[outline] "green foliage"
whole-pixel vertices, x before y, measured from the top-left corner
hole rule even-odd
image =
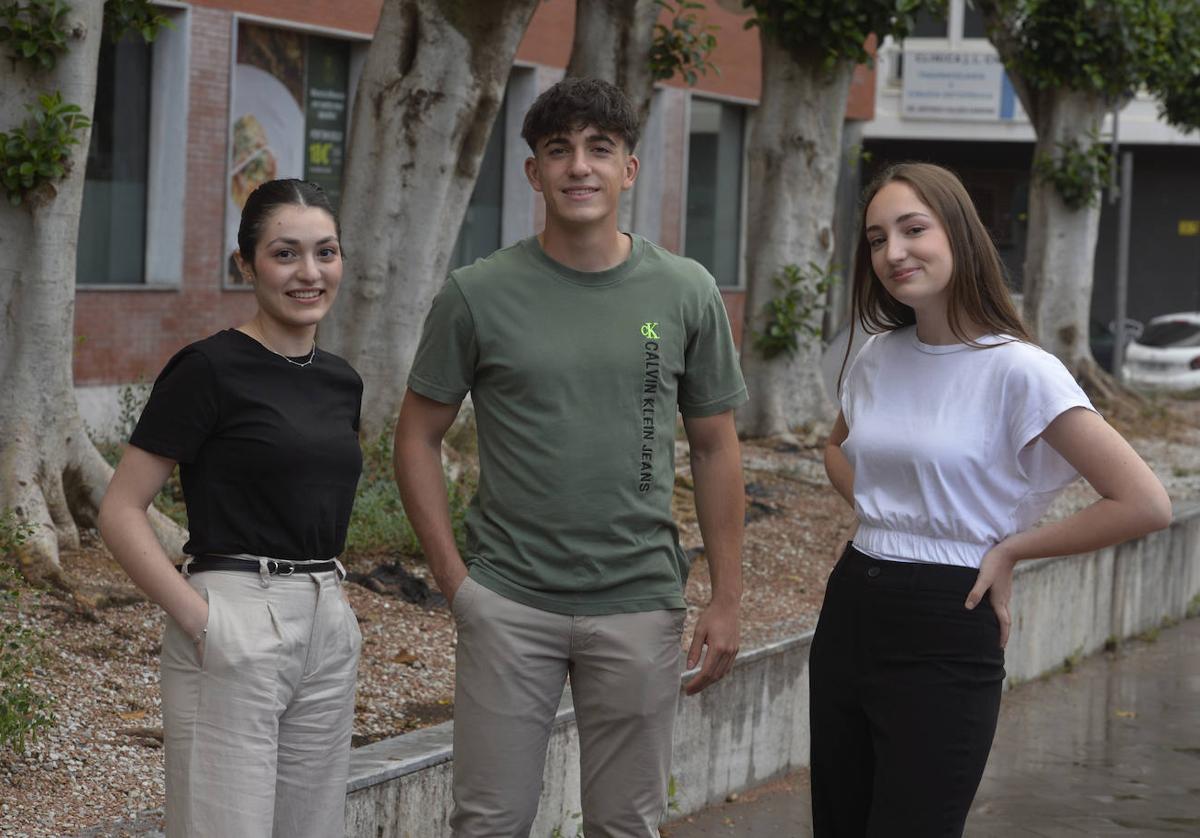
[[[393,476],[391,435],[385,433],[363,445],[363,468],[349,525],[346,548],[348,553],[367,553],[383,551],[397,551],[410,556],[423,555],[415,533],[404,511]],[[455,481],[446,480],[453,531],[460,550],[466,549],[465,515],[475,488],[473,479],[463,478]]]
[[[818,60],[825,71],[830,71],[843,62],[871,64],[873,58],[866,48],[868,37],[874,34],[881,40],[888,35],[901,40],[912,31],[918,12],[924,10],[943,18],[946,12],[946,0],[743,0],[743,5],[754,13],[746,26],[757,26],[798,60]]]
[[[765,359],[772,359],[784,353],[792,355],[799,349],[802,343],[819,337],[821,332],[816,315],[824,308],[828,291],[838,279],[833,267],[825,269],[811,261],[805,270],[794,264],[788,264],[771,280],[780,293],[764,305],[763,312],[765,322],[763,331],[754,333],[754,346]]]
[[[667,80],[679,73],[689,85],[696,85],[699,75],[706,75],[709,68],[719,75],[720,71],[709,59],[717,44],[715,32],[719,29],[715,25],[703,24],[695,12],[704,8],[704,4],[693,0],[677,0],[677,5],[673,7],[667,0],[656,0],[656,4],[673,16],[670,26],[656,22],[650,56],[652,73],[655,81]]]
[[[1042,154],[1036,157],[1033,164],[1034,176],[1052,185],[1066,206],[1074,211],[1098,204],[1101,191],[1110,178],[1111,156],[1108,150],[1095,135],[1090,135],[1081,144],[1069,143],[1058,143],[1058,156]]]
[[[678,799],[678,794],[679,790],[676,778],[674,774],[670,774],[668,784],[668,811],[675,813],[680,812],[680,807]]]
[[[0,751],[10,748],[21,753],[28,741],[54,722],[51,700],[40,694],[29,681],[30,674],[42,661],[39,633],[21,624],[20,613],[20,580],[16,570],[9,562],[17,550],[31,535],[33,527],[20,521],[10,509],[0,512],[0,558],[0,622]]]
[[[70,33],[66,25],[66,17],[71,7],[62,0],[27,0],[23,3],[14,0],[0,7],[0,42],[9,43],[9,56],[16,61],[26,62],[38,70],[50,70],[56,66],[58,58],[68,51],[67,41]]]
[[[1171,24],[1162,53],[1169,58],[1156,63],[1147,83],[1159,95],[1161,116],[1176,128],[1185,132],[1200,129],[1200,9],[1195,0],[1179,0],[1177,12],[1171,16]]]
[[[127,440],[131,436],[152,389],[150,384],[140,378],[135,382],[122,386],[118,393],[119,410],[115,437],[119,440]],[[187,528],[187,515],[178,465],[155,497],[154,506],[181,527]],[[110,439],[100,440],[93,438],[93,443],[108,463],[115,468],[123,452],[123,444]]]
[[[63,102],[60,92],[39,95],[37,104],[25,106],[31,115],[24,125],[10,132],[0,132],[0,181],[11,204],[18,207],[30,192],[48,182],[62,178],[69,169],[71,147],[80,143],[80,134],[91,124],[78,105]]]
[[[117,436],[121,439],[127,439],[131,436],[144,409],[152,390],[152,386],[141,376],[133,382],[122,386],[118,392],[118,402],[119,410],[118,415]]]
[[[7,510],[0,511],[0,559],[15,559],[17,549],[26,542],[36,529],[34,525],[21,521],[12,510]],[[4,572],[7,568],[0,566],[0,580],[2,580]]]
[[[574,831],[569,835],[575,838],[580,838],[584,835],[582,823],[582,812],[571,812],[569,817],[576,822]],[[568,833],[562,824],[555,826],[551,832],[549,838],[568,838]]]
[[[106,0],[104,10],[104,27],[111,40],[116,43],[127,33],[133,32],[139,34],[147,44],[154,40],[161,26],[174,27],[169,19],[164,15],[148,0]]]
[[[1165,39],[1171,27],[1171,8],[1178,0],[994,0],[983,5],[993,8],[1001,30],[990,34],[1001,45],[1007,66],[1033,90],[1062,88],[1097,94],[1113,102],[1130,97],[1148,78],[1157,64],[1174,59],[1164,53]]]

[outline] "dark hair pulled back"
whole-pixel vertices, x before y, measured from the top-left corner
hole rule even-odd
[[[333,220],[337,237],[341,237],[339,221],[326,193],[318,184],[298,179],[277,179],[260,184],[248,197],[242,211],[237,237],[239,251],[243,259],[253,262],[257,245],[265,225],[274,212],[284,206],[314,207],[327,212]]]

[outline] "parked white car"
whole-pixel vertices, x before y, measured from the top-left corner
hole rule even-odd
[[[1128,344],[1122,371],[1122,380],[1137,388],[1172,390],[1178,391],[1200,388],[1200,312],[1182,312],[1155,317],[1147,323],[1141,335]]]

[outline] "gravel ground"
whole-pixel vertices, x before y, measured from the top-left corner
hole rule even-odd
[[[103,592],[108,603],[87,620],[72,603],[38,591],[24,593],[20,613],[0,611],[0,618],[20,620],[44,634],[45,665],[35,675],[36,686],[55,700],[56,725],[30,744],[24,756],[0,752],[0,836],[113,836],[146,831],[163,799],[160,704],[157,667],[162,627],[162,613],[138,597],[93,535],[82,551],[65,555],[63,564],[92,581],[83,597]],[[745,538],[743,648],[749,649],[813,627],[827,576],[853,517],[826,484],[820,461],[820,434],[812,433],[795,444],[747,445],[744,450],[750,519]],[[454,626],[444,606],[421,607],[351,584],[347,591],[364,633],[354,736],[356,746],[448,719],[452,714]],[[1163,423],[1122,428],[1163,479],[1176,502],[1200,499],[1200,403],[1178,402],[1187,424],[1165,429]],[[681,445],[679,487],[674,505],[684,547],[699,548],[700,540],[688,489],[691,483]],[[709,592],[708,568],[700,556],[687,586],[689,613],[686,638]],[[1059,499],[1050,515],[1065,515],[1096,497],[1085,484],[1076,484]],[[387,557],[368,557],[348,561],[350,569],[365,573]],[[423,577],[423,567],[409,565],[410,570]]]

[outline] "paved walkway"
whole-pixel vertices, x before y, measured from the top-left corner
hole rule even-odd
[[[1086,836],[1138,836],[1142,838],[1177,838],[1182,835],[1200,836],[1200,618],[1161,631],[1153,642],[1131,641],[1114,654],[1093,656],[1068,672],[1017,687],[1004,696],[1000,721],[989,764],[966,828],[966,838],[1082,838]],[[807,774],[801,772],[744,795],[741,800],[715,807],[665,826],[662,833],[670,838],[700,838],[704,836],[760,836],[774,838],[811,838]]]

